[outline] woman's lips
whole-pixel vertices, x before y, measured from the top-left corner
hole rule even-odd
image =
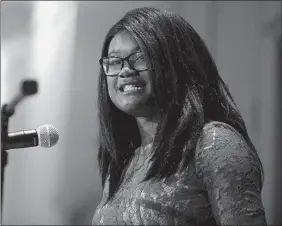
[[[131,82],[123,83],[123,84],[119,86],[119,91],[124,92],[133,91],[137,91],[143,89],[146,85],[146,83],[142,81],[135,81]]]
[[[122,88],[122,92],[127,92],[138,91],[142,89],[144,89],[145,86],[139,86],[131,85],[127,85]]]

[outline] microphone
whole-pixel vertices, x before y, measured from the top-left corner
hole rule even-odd
[[[38,145],[45,148],[49,148],[53,146],[58,142],[59,138],[59,134],[57,128],[51,125],[42,125],[36,129],[21,131],[10,133],[8,133],[7,142],[5,145],[5,150],[11,149],[15,149],[33,147],[38,146]]]

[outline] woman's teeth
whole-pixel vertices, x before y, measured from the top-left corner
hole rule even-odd
[[[139,90],[143,88],[143,87],[132,85],[125,85],[123,88],[124,93],[126,91],[128,91]]]

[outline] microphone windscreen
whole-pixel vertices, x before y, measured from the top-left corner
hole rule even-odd
[[[59,138],[59,134],[58,129],[51,125],[43,125],[39,127],[38,126],[37,132],[38,134],[39,146],[46,148],[49,148],[53,146],[58,142]]]

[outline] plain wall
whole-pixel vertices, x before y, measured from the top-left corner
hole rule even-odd
[[[98,2],[84,1],[86,2],[62,2],[60,10],[53,14],[53,26],[47,31],[54,34],[52,39],[46,40],[40,36],[40,24],[36,25],[35,2],[1,2],[1,54],[5,54],[5,63],[1,56],[1,95],[1,104],[11,99],[16,92],[20,81],[27,77],[35,78],[40,82],[40,93],[22,103],[17,109],[16,115],[11,119],[10,131],[34,128],[47,123],[52,124],[60,130],[60,142],[51,149],[33,148],[10,152],[8,165],[5,172],[4,224],[90,224],[96,207],[101,200],[101,185],[96,161],[97,149],[97,83],[101,48],[103,40],[110,27],[130,9],[143,6],[154,6],[173,11],[184,17],[205,40],[217,64],[222,77],[229,87],[242,113],[248,127],[250,135],[257,148],[265,169],[265,183],[263,193],[263,199],[269,224],[281,223],[280,211],[282,206],[277,197],[281,192],[281,173],[281,144],[279,139],[282,130],[277,129],[279,101],[277,83],[278,79],[277,50],[278,37],[281,33],[281,19],[276,19],[282,16],[278,2],[196,2],[174,1],[154,2],[150,1]],[[6,71],[2,70],[3,64]]]

